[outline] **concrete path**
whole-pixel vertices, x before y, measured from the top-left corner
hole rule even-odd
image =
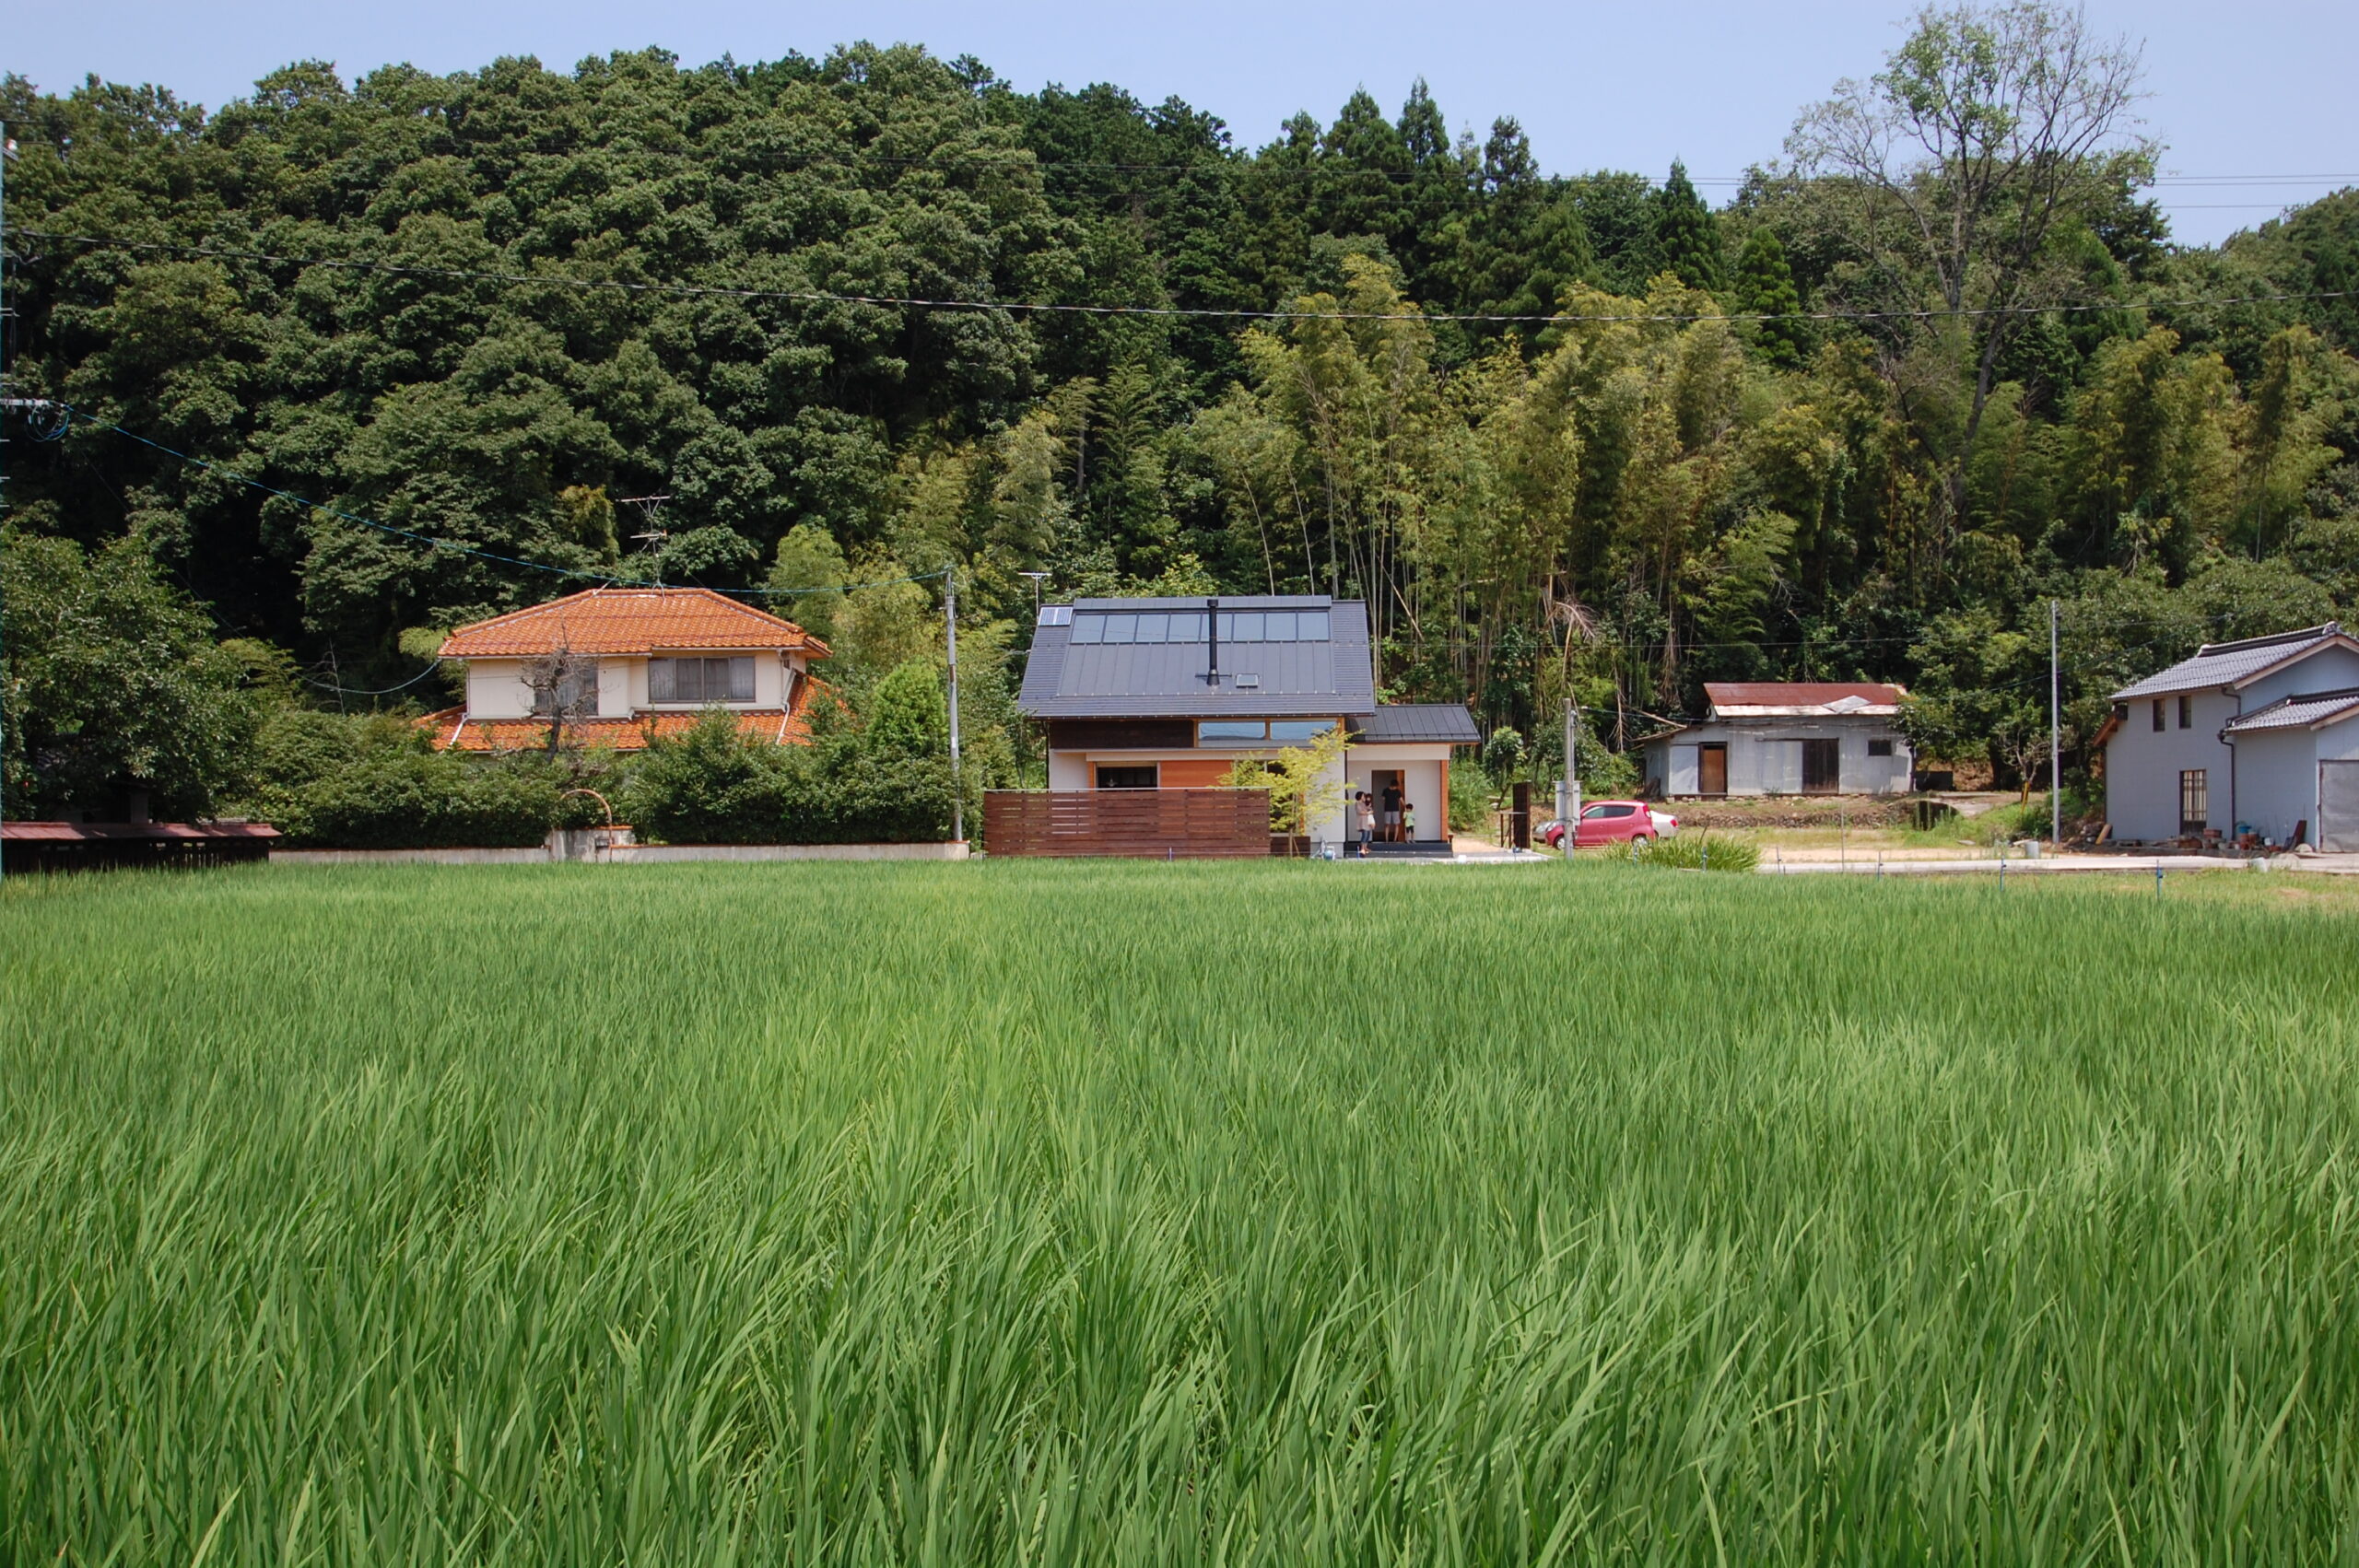
[[[1868,875],[1978,874],[2048,875],[2076,873],[2152,874],[2158,870],[2165,872],[2241,871],[2267,865],[2253,860],[2192,855],[2061,855],[2030,859],[1918,859],[1888,858],[1880,864],[1872,852],[1863,858],[1855,854],[1848,862],[1835,860],[1790,860],[1780,863],[1766,857],[1757,869],[1760,875],[1839,874]]]

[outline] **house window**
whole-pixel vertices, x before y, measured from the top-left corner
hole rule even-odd
[[[1282,744],[1301,744],[1313,741],[1333,727],[1330,721],[1321,720],[1272,720],[1269,726],[1270,740]]]
[[[1097,788],[1101,790],[1156,790],[1158,786],[1158,770],[1156,765],[1140,766],[1100,766],[1096,769]]]
[[[1220,745],[1260,744],[1267,739],[1267,727],[1265,721],[1256,720],[1203,720],[1198,724],[1198,744],[1206,746]]]
[[[2191,696],[2182,695],[2177,698],[2177,728],[2184,730],[2191,728]]]
[[[2203,769],[2183,770],[2179,773],[2180,832],[2184,835],[2201,835],[2208,826],[2208,792],[2207,771]]]
[[[533,712],[544,716],[559,709],[573,717],[595,717],[598,712],[598,672],[596,660],[576,658],[558,676],[555,686],[538,685],[533,688]],[[546,679],[528,673],[527,680]]]
[[[1871,738],[1867,743],[1867,755],[1872,758],[1891,758],[1894,754],[1894,742],[1888,738],[1878,739]]]
[[[649,701],[655,704],[751,703],[755,696],[754,659],[750,656],[655,658],[649,661]]]
[[[2155,732],[2162,732],[2165,730],[2165,705],[2162,699],[2156,698],[2152,701],[2152,730]]]

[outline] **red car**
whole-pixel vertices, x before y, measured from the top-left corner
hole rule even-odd
[[[1583,805],[1574,840],[1575,848],[1587,848],[1637,840],[1646,841],[1676,834],[1678,826],[1676,816],[1650,808],[1644,801],[1600,801]],[[1565,824],[1558,820],[1545,825],[1541,836],[1551,848],[1562,848]]]

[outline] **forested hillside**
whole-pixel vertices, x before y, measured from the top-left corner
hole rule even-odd
[[[1395,696],[1473,701],[1484,724],[1536,731],[1569,690],[1610,743],[1695,706],[1706,678],[1891,676],[1918,688],[1931,744],[2019,769],[2045,740],[2047,598],[2061,598],[2076,744],[2095,730],[2109,684],[2214,638],[2326,619],[2359,593],[2359,196],[2349,190],[2212,250],[2175,247],[2149,195],[2157,149],[2138,136],[2135,61],[2056,12],[1931,15],[1875,80],[1838,88],[1718,207],[1680,170],[1545,174],[1512,118],[1464,135],[1420,86],[1394,115],[1358,92],[1326,124],[1302,113],[1257,148],[1186,102],[1143,105],[1114,86],[1018,93],[977,62],[863,45],[750,66],[624,53],[558,71],[519,58],[443,78],[391,66],[347,84],[323,64],[293,64],[211,114],[158,88],[0,88],[9,135],[10,391],[79,411],[62,436],[11,423],[9,527],[97,544],[129,535],[232,637],[275,644],[349,688],[407,678],[433,628],[583,586],[590,576],[780,589],[879,581],[958,565],[982,614],[1023,625],[1039,569],[1052,595],[1124,587],[1332,591],[1371,599]],[[860,648],[862,594],[793,606]]]

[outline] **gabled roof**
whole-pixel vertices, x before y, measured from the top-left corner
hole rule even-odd
[[[2300,630],[2201,647],[2195,655],[2112,694],[2112,700],[2120,701],[2199,690],[2234,688],[2306,658],[2329,646],[2341,646],[2359,652],[2359,639],[2353,639],[2336,621]]]
[[[701,588],[601,588],[463,626],[450,634],[439,651],[441,658],[538,657],[564,649],[585,655],[643,655],[660,651],[701,649],[774,649],[800,651],[811,658],[827,657],[827,646],[792,623]]]
[[[1217,684],[1205,680],[1212,653],[1202,632],[1182,641],[1075,642],[1076,622],[1099,615],[1171,614],[1202,617],[1206,601],[1193,598],[1083,599],[1071,605],[1046,605],[1039,615],[1019,699],[1020,710],[1035,718],[1361,717],[1377,710],[1365,603],[1306,595],[1220,597],[1220,614],[1248,616],[1275,612],[1321,612],[1326,634],[1322,640],[1221,640]]]
[[[1705,694],[1715,718],[1893,716],[1907,695],[1904,687],[1890,684],[1860,682],[1814,683],[1781,682],[1706,683]]]
[[[2336,691],[2289,696],[2247,715],[2236,717],[2224,727],[2229,732],[2302,729],[2318,730],[2359,714],[2359,687]]]
[[[1391,704],[1379,706],[1358,725],[1357,741],[1364,743],[1410,743],[1467,744],[1479,743],[1481,737],[1472,715],[1461,704]]]

